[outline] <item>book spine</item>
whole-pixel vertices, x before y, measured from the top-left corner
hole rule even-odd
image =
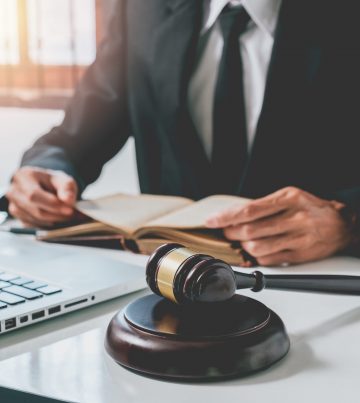
[[[39,241],[48,243],[52,243],[68,245],[80,246],[100,248],[106,249],[121,250],[125,250],[123,246],[123,238],[99,238],[97,239],[94,237],[90,239],[88,238],[76,237],[78,238],[61,238],[43,239],[39,239]]]

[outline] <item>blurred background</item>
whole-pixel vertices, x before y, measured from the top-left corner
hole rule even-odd
[[[87,67],[95,60],[97,47],[104,35],[112,10],[122,0],[0,0],[0,156],[0,189],[5,187],[18,164],[22,153],[39,135],[43,134],[53,126],[61,122],[63,115],[63,110]],[[106,166],[100,182],[87,191],[87,195],[92,196],[117,191],[137,192],[138,188],[132,142],[130,141],[119,157]]]
[[[74,87],[82,75],[87,66],[95,60],[96,47],[102,39],[109,15],[113,6],[114,0],[0,0],[0,105],[57,108],[64,106]]]

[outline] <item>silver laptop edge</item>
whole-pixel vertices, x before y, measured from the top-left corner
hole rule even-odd
[[[0,271],[35,280],[45,282],[50,285],[61,288],[61,292],[8,307],[0,310],[0,335],[7,332],[80,309],[145,288],[145,268],[123,262],[118,259],[100,254],[89,248],[46,244],[14,235],[0,233]]]

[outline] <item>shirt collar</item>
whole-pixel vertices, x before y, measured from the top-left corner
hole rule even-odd
[[[204,4],[205,6],[203,31],[209,30],[215,23],[224,7],[228,4],[236,6],[243,5],[249,14],[252,20],[258,27],[266,32],[274,38],[276,28],[279,11],[282,0],[206,0]]]

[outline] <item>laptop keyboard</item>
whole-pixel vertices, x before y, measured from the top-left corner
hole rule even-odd
[[[0,272],[0,309],[2,309],[28,301],[33,300],[58,293],[62,291],[59,287],[53,286],[43,282],[24,277],[19,276],[15,274],[6,272]]]

